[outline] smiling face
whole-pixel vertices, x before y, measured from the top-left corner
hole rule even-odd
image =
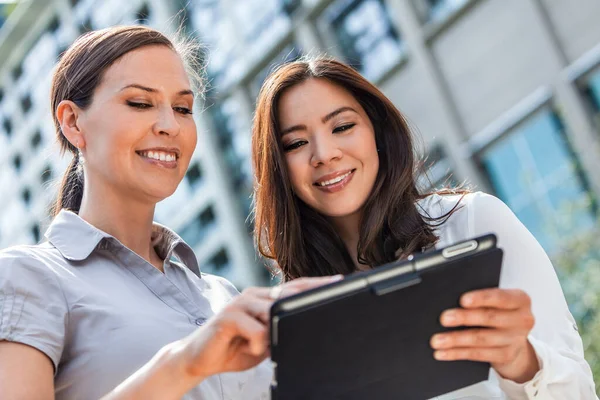
[[[318,78],[311,78],[285,90],[279,99],[278,108],[278,123],[288,171],[294,193],[305,203],[326,217],[346,217],[361,211],[374,186],[379,168],[379,160],[373,126],[368,116],[357,100],[345,89],[324,79]]]
[[[172,194],[184,176],[196,145],[197,138],[195,122],[192,117],[193,97],[188,77],[181,59],[177,53],[165,46],[154,45],[143,47],[127,53],[106,70],[99,86],[95,89],[91,105],[81,112],[77,122],[85,140],[84,150],[86,181],[103,188],[114,190],[126,196],[157,202]]]

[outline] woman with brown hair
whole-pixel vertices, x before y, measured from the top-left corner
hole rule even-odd
[[[106,399],[264,399],[268,398],[271,367],[262,361],[268,357],[268,313],[275,296],[268,288],[252,288],[239,295],[233,285],[219,277],[201,273],[192,249],[174,232],[152,221],[156,203],[171,195],[184,177],[197,142],[196,127],[192,114],[195,88],[189,78],[197,76],[188,64],[189,48],[174,43],[158,32],[143,26],[125,26],[90,32],[77,39],[62,57],[52,78],[51,103],[57,137],[62,149],[74,155],[62,183],[51,226],[46,233],[47,241],[36,246],[19,246],[0,251],[0,391],[2,399],[97,399],[106,394]],[[308,279],[282,287],[276,293],[286,295],[329,282],[333,278]]]
[[[253,160],[256,177],[255,194],[255,236],[259,251],[274,262],[285,282],[302,277],[350,273],[371,268],[434,247],[440,247],[491,232],[495,233],[505,254],[500,288],[470,292],[462,296],[460,308],[445,311],[440,318],[443,326],[468,328],[435,335],[430,340],[437,360],[469,360],[490,362],[493,370],[488,381],[445,395],[442,399],[471,398],[493,398],[596,399],[591,371],[584,358],[582,344],[551,263],[539,244],[508,208],[499,199],[482,193],[452,192],[421,193],[417,188],[413,140],[404,117],[380,91],[350,67],[330,59],[311,59],[284,64],[267,78],[259,95],[253,129]]]

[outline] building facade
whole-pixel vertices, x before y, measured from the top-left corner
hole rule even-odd
[[[181,17],[186,17],[185,29],[206,44],[209,88],[201,113],[196,112],[200,142],[185,180],[172,197],[159,204],[156,218],[178,231],[195,249],[203,270],[226,276],[240,287],[269,282],[269,274],[254,253],[248,220],[252,175],[250,160],[250,128],[255,100],[262,82],[274,66],[307,54],[328,54],[352,64],[387,95],[405,115],[422,143],[420,153],[428,156],[430,181],[437,184],[449,177],[455,182],[467,181],[477,189],[493,193],[504,200],[551,254],[559,252],[561,239],[594,227],[600,188],[600,27],[595,17],[600,14],[600,1],[578,0],[576,8],[567,0],[201,0],[177,1],[158,0],[102,1],[75,0],[21,1],[0,31],[0,246],[39,241],[48,222],[47,207],[55,194],[54,188],[69,160],[58,157],[48,105],[50,72],[60,53],[83,31],[124,23],[145,23],[163,30],[176,30]]]

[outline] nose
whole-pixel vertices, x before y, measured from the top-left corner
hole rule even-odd
[[[179,123],[175,115],[175,111],[169,106],[164,106],[159,109],[158,117],[153,127],[154,133],[160,135],[165,135],[175,137],[179,134],[181,128]]]
[[[326,165],[335,160],[342,159],[343,153],[333,135],[327,133],[314,139],[312,149],[311,164],[313,167],[317,167],[321,165]]]

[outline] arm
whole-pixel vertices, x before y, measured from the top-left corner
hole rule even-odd
[[[110,393],[102,400],[167,399],[179,399],[187,392],[200,383],[206,377],[220,373],[245,370],[257,365],[269,355],[268,339],[269,311],[274,299],[267,288],[250,288],[237,297],[205,325],[184,339],[167,345],[149,362]],[[340,279],[339,276],[320,278],[302,278],[282,285],[281,294],[287,296]]]
[[[590,368],[584,358],[583,347],[573,318],[570,313],[552,264],[541,246],[504,203],[492,196],[481,194],[473,194],[468,205],[470,232],[475,236],[491,232],[497,234],[499,247],[503,248],[505,254],[500,286],[504,290],[498,298],[508,296],[516,300],[524,294],[528,297],[527,301],[521,302],[523,315],[531,313],[535,321],[532,328],[527,329],[527,342],[520,348],[533,350],[527,358],[527,362],[517,364],[539,363],[534,376],[529,376],[525,382],[517,384],[518,379],[505,378],[511,374],[497,370],[500,387],[513,399],[562,399],[575,398],[584,400],[597,398]],[[515,319],[513,326],[523,323],[523,319]],[[484,318],[489,317],[490,313],[483,313]],[[503,305],[498,305],[498,309],[502,309]]]
[[[2,394],[2,398],[8,400],[54,400],[53,365],[50,359],[42,352],[25,344],[4,341],[0,341],[0,386]]]

